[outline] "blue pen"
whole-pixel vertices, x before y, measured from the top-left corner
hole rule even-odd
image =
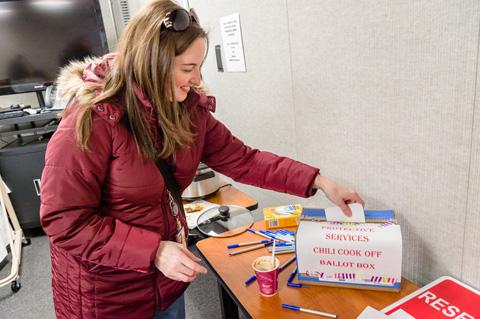
[[[252,275],[246,282],[245,280],[245,285],[249,285],[251,283],[256,280],[256,275]]]
[[[229,255],[232,256],[243,253],[247,252],[261,248],[266,247],[272,244],[273,243],[269,241],[266,243],[257,245],[246,248],[241,250],[233,251],[235,252],[230,252]]]
[[[297,267],[295,267],[295,268],[291,274],[290,275],[287,281],[287,285],[288,287],[301,288],[306,288],[308,287],[301,284],[292,282],[294,278],[297,273]]]
[[[249,228],[247,228],[248,231],[263,237],[268,239],[271,240],[272,238],[264,234],[259,231]]]
[[[266,230],[265,231],[261,230],[259,231],[270,237],[274,239],[276,239],[284,242],[291,243],[293,239],[286,239],[283,235],[277,234],[277,233]]]
[[[261,230],[259,231],[267,235],[268,236],[276,237],[276,234],[275,233],[268,230]]]
[[[230,249],[245,246],[257,244],[262,244],[270,242],[269,240],[259,240],[261,241],[256,241],[240,243],[236,244],[228,245],[227,248]]]
[[[330,318],[335,318],[338,317],[334,314],[327,313],[319,311],[307,309],[292,305],[286,304],[282,304],[282,307],[288,309],[297,311],[304,312],[308,313],[322,316]]]
[[[267,231],[263,230],[259,230],[259,232],[268,237],[272,239],[277,239],[276,236],[273,235]]]
[[[265,231],[261,230],[259,231],[261,232],[267,236],[271,238],[276,240],[285,241],[285,239],[279,238],[276,234],[269,231]]]
[[[287,254],[291,254],[296,252],[293,250],[276,250],[275,253],[276,255]],[[270,247],[268,250],[270,252],[272,251]]]
[[[308,288],[308,287],[301,284],[297,283],[288,282],[287,285],[288,287],[299,288]]]
[[[285,247],[289,246],[293,246],[294,244],[286,242],[279,242],[281,243],[277,243],[277,247],[280,247],[285,246]]]
[[[287,281],[287,283],[291,283],[293,280],[293,279],[297,272],[297,267],[295,267],[295,268],[290,275]]]
[[[295,239],[294,236],[282,234],[276,234],[276,237],[281,240],[283,240],[288,243],[295,243]]]

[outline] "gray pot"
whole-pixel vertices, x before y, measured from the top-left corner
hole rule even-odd
[[[181,197],[186,200],[193,200],[203,198],[216,192],[220,188],[220,184],[218,174],[204,164],[200,163],[195,176],[192,182],[184,191]]]

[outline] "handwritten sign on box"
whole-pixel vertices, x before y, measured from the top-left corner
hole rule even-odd
[[[402,255],[402,242],[400,226],[394,223],[366,223],[362,224],[346,223],[337,223],[302,220],[298,228],[296,236],[298,276],[299,281],[307,284],[342,285],[347,285],[353,288],[396,290],[400,290]]]

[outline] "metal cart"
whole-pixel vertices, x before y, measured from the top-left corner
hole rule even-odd
[[[21,287],[20,278],[20,272],[21,256],[22,244],[28,244],[23,238],[23,233],[6,189],[5,185],[1,176],[0,177],[0,214],[0,218],[4,218],[5,227],[12,257],[11,260],[11,269],[10,273],[7,277],[0,279],[0,287],[10,284],[13,292],[19,291]]]

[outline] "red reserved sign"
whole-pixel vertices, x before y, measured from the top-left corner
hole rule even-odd
[[[459,319],[480,319],[480,292],[451,277],[444,276],[423,287],[393,304],[382,310],[387,315],[395,314],[395,318],[402,319],[444,319],[448,318]]]

